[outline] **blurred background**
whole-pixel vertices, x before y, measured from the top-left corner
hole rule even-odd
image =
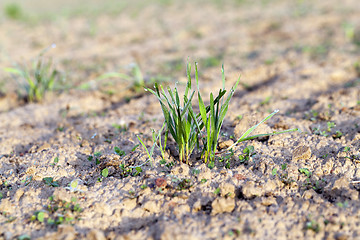
[[[0,5],[0,90],[3,96],[16,91],[19,87],[19,73],[14,73],[14,69],[27,68],[31,71],[40,55],[51,61],[51,68],[55,69],[60,79],[56,89],[66,92],[70,89],[91,90],[102,90],[110,93],[114,85],[118,81],[118,88],[126,87],[125,81],[139,81],[140,86],[145,81],[159,81],[180,80],[185,77],[186,62],[199,62],[200,71],[204,79],[210,82],[219,82],[221,64],[225,64],[227,75],[232,83],[241,72],[243,77],[242,86],[246,88],[266,81],[279,72],[286,73],[288,78],[294,75],[309,75],[313,71],[327,73],[336,66],[342,65],[336,75],[343,79],[348,72],[359,75],[360,23],[359,15],[360,7],[356,0],[335,1],[285,0],[203,0],[191,1],[185,0],[117,1],[111,0],[99,1],[93,0],[63,1],[25,0],[1,0]],[[308,70],[298,74],[294,72],[304,67]]]

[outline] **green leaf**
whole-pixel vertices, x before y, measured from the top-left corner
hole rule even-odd
[[[101,172],[101,175],[106,178],[107,177],[109,173],[108,168],[104,168]]]
[[[277,175],[277,168],[274,168],[272,171],[272,175],[275,176]]]
[[[126,154],[125,151],[122,150],[118,147],[114,147],[114,151],[117,155],[122,156],[124,156]]]
[[[215,195],[218,195],[220,193],[221,189],[218,187],[214,192]]]
[[[308,168],[299,168],[298,170],[299,172],[304,174],[308,177],[312,176],[311,175],[311,173]]]
[[[41,211],[37,213],[37,220],[40,222],[44,222],[45,213]]]

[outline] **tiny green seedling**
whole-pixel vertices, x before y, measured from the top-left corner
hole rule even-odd
[[[50,48],[54,48],[57,46],[53,43],[51,46],[42,51],[33,63],[32,69],[28,69],[27,65],[16,64],[14,68],[9,67],[4,69],[6,72],[10,73],[17,82],[20,87],[26,92],[26,96],[29,102],[37,101],[40,102],[48,91],[52,91],[54,88],[56,82],[59,81],[59,72],[52,68],[52,60],[45,61],[43,56]]]
[[[299,172],[304,174],[308,177],[311,177],[312,173],[310,172],[308,168],[299,168],[298,170]]]
[[[43,178],[43,181],[46,185],[54,187],[59,187],[59,183],[56,181],[54,181],[52,177],[47,177]]]
[[[215,189],[214,194],[215,195],[219,195],[221,190],[219,187]]]
[[[122,150],[118,147],[114,147],[114,152],[121,157],[125,155],[126,154],[125,151]]]
[[[104,168],[101,172],[101,176],[105,178],[109,175],[109,171],[108,168]]]
[[[246,163],[250,160],[251,156],[255,155],[254,150],[254,146],[250,145],[248,146],[243,150],[243,154],[241,155],[239,155],[239,159],[240,163]]]

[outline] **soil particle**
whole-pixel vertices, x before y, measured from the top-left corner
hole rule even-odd
[[[146,202],[145,203],[142,207],[142,209],[151,213],[159,213],[161,210],[161,206],[159,201],[154,201],[150,200]]]
[[[243,185],[241,190],[243,195],[246,199],[251,199],[262,195],[263,191],[262,187],[257,184],[253,181],[248,181]]]
[[[93,240],[106,240],[106,238],[103,232],[97,229],[93,229],[91,230],[90,230],[86,236],[86,239]]]
[[[221,183],[219,187],[220,187],[221,192],[221,196],[223,197],[227,196],[233,198],[235,197],[235,186],[233,184],[226,182],[222,183]]]
[[[292,161],[296,162],[301,159],[306,160],[310,159],[311,155],[311,151],[310,147],[306,146],[299,146],[293,151],[292,156]]]
[[[233,211],[235,207],[235,201],[233,198],[229,198],[219,197],[221,198],[216,198],[212,203],[212,208],[211,215],[215,215],[221,213],[228,212],[228,213]]]

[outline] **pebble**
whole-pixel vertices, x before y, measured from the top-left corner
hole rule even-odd
[[[95,229],[93,229],[89,231],[86,237],[86,239],[91,240],[106,240],[106,238],[104,234],[101,230]]]
[[[251,181],[249,181],[245,183],[242,188],[242,194],[243,194],[245,198],[250,199],[255,198],[253,197],[261,196],[263,191],[264,190],[257,186],[256,186],[255,182]]]
[[[311,151],[310,147],[306,146],[299,146],[293,151],[292,156],[292,161],[297,161],[302,159],[304,160],[308,160],[311,156]]]
[[[235,200],[232,198],[225,198],[221,197],[216,199],[212,202],[212,208],[211,215],[215,215],[221,213],[227,212],[229,213],[233,211],[235,207]]]

